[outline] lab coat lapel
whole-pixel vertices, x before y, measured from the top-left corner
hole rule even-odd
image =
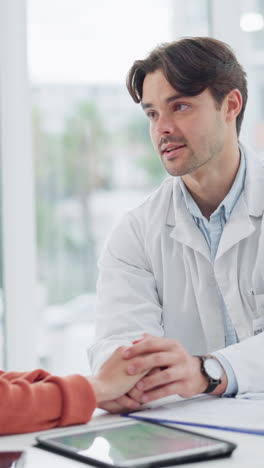
[[[248,213],[248,209],[246,205],[243,192],[242,193],[227,222],[225,226],[221,237],[216,256],[215,261],[216,261],[224,254],[236,244],[250,235],[256,230],[252,222]]]
[[[257,217],[262,216],[264,209],[264,162],[249,151],[244,149],[246,157],[247,173],[245,184],[245,202],[248,207],[248,211],[251,216]]]
[[[218,259],[227,251],[240,241],[250,236],[255,230],[251,217],[258,217],[262,215],[264,210],[264,173],[263,162],[243,146],[246,158],[247,171],[244,190],[233,210],[224,228],[219,245],[215,261]]]
[[[207,243],[202,233],[194,221],[186,206],[179,184],[175,181],[173,189],[173,196],[171,199],[167,217],[167,224],[174,227],[170,235],[173,239],[182,244],[185,245],[198,252],[211,262],[209,248]]]

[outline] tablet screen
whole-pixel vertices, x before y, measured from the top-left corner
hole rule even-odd
[[[72,450],[83,456],[111,465],[122,466],[130,466],[134,463],[140,463],[172,458],[178,455],[180,457],[187,454],[191,455],[213,451],[217,451],[226,450],[227,443],[209,438],[205,436],[164,426],[142,421],[138,421],[124,425],[108,427],[101,427],[96,430],[91,430],[70,435],[59,436],[49,439],[49,443]]]

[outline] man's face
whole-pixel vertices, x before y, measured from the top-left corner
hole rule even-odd
[[[143,85],[142,106],[150,121],[150,133],[154,147],[158,152],[168,173],[174,176],[182,176],[193,172],[218,156],[223,149],[226,137],[226,126],[222,109],[217,109],[216,104],[208,88],[197,96],[184,96],[175,90],[165,78],[161,70],[146,75]]]

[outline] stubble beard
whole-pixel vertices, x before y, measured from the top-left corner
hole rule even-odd
[[[218,126],[218,131],[213,132],[212,131],[213,135],[207,135],[201,140],[200,145],[200,150],[194,150],[188,143],[186,140],[186,146],[184,150],[189,152],[189,153],[185,161],[178,168],[178,158],[176,158],[175,165],[173,165],[173,161],[171,162],[163,160],[166,158],[161,158],[164,167],[169,174],[173,176],[183,176],[191,173],[195,171],[203,166],[207,164],[212,160],[216,158],[222,152],[224,145],[224,135],[220,128],[221,124],[220,119],[216,118],[216,126]]]

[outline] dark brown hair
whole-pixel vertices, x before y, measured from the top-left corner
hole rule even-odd
[[[141,102],[142,96],[143,83],[146,75],[160,69],[172,87],[187,96],[194,96],[199,94],[208,88],[212,95],[219,109],[225,97],[231,90],[237,88],[241,93],[243,101],[241,110],[236,121],[237,134],[239,135],[247,100],[247,85],[246,74],[242,67],[237,60],[231,48],[226,44],[218,40],[208,37],[187,37],[174,42],[161,44],[152,51],[149,54],[144,60],[136,60],[129,71],[127,77],[127,88],[134,101],[138,103]]]

